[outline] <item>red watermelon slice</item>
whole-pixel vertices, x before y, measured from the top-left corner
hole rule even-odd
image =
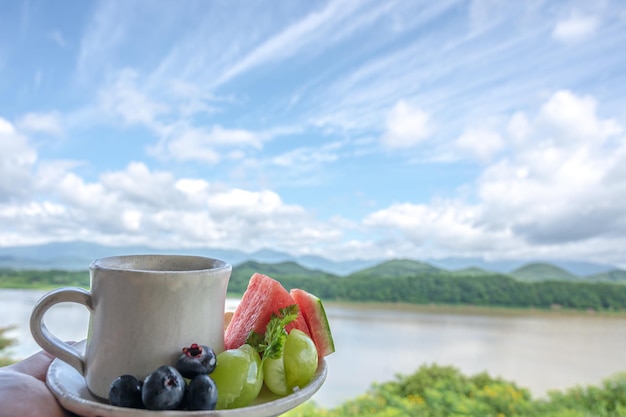
[[[290,294],[297,303],[301,313],[304,317],[311,334],[310,334],[317,348],[319,358],[324,357],[335,351],[334,343],[331,331],[323,305],[320,299],[314,295],[307,292],[301,289],[291,289]]]
[[[287,290],[277,281],[263,274],[255,273],[251,278],[240,303],[236,309],[230,322],[225,331],[224,341],[226,349],[234,349],[243,346],[251,330],[261,334],[265,333],[266,327],[273,313],[278,313],[278,310],[296,303]],[[287,332],[295,327],[310,336],[306,322],[301,312],[296,320],[286,327]]]

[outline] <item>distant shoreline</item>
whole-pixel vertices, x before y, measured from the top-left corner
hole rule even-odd
[[[424,313],[470,315],[527,316],[531,316],[562,315],[592,317],[597,316],[622,318],[626,317],[626,310],[614,311],[604,310],[600,311],[592,310],[583,310],[563,308],[555,308],[545,309],[529,307],[530,308],[495,306],[479,306],[463,304],[422,304],[400,303],[376,302],[360,302],[327,300],[323,302],[326,307],[349,307],[353,309],[365,309],[370,310],[374,309],[387,310],[408,311]]]
[[[2,285],[0,282],[0,290],[9,289],[31,290],[38,291],[49,291],[60,288],[67,287],[78,287],[86,289],[89,289],[89,286],[83,286],[77,285],[79,286],[69,285],[35,285],[37,286],[29,285],[25,285],[21,286],[17,285]]]
[[[599,311],[593,310],[583,310],[557,307],[546,309],[529,307],[481,306],[462,304],[422,304],[378,302],[323,300],[326,307],[348,307],[352,309],[411,311],[421,313],[471,315],[526,316],[568,316],[589,317],[600,316],[604,318],[611,317],[622,318],[626,317],[626,310],[615,311],[603,310]],[[50,291],[64,286],[38,286],[10,287],[0,286],[0,290],[17,290]],[[243,294],[227,293],[227,298],[234,299],[240,299]]]

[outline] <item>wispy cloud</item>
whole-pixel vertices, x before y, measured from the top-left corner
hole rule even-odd
[[[563,42],[570,43],[581,41],[590,37],[594,34],[599,24],[599,20],[596,16],[572,14],[572,15],[565,19],[557,22],[552,32],[552,36],[556,39]]]
[[[126,31],[126,21],[130,17],[129,10],[123,7],[123,3],[115,2],[99,2],[96,7],[92,20],[87,26],[89,29],[80,42],[80,48],[77,59],[76,72],[78,79],[84,82],[100,75],[106,74],[107,67],[113,64],[110,60],[116,48],[122,45],[128,34]]]
[[[60,30],[56,29],[52,31],[49,34],[50,39],[54,41],[57,45],[64,48],[68,46],[67,40],[65,38]]]
[[[0,118],[0,203],[9,202],[13,200],[28,196],[32,189],[34,180],[31,173],[34,167],[38,157],[36,150],[30,143],[27,137],[17,131],[13,124],[4,119]]]
[[[301,20],[293,24],[278,34],[263,42],[225,72],[217,81],[218,85],[226,82],[236,76],[253,68],[268,62],[280,60],[293,55],[311,44],[328,39],[328,32],[333,29],[337,29],[338,22],[342,22],[353,11],[358,7],[359,2],[351,1],[330,1],[321,11],[314,11]]]
[[[65,134],[65,130],[63,126],[62,115],[58,112],[50,112],[48,113],[28,113],[20,117],[16,124],[20,130],[30,133],[41,133],[59,138]]]

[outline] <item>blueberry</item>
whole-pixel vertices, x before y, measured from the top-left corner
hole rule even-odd
[[[215,352],[210,347],[193,343],[191,346],[183,348],[183,352],[176,364],[176,369],[186,378],[192,379],[196,376],[204,374],[206,375],[212,373],[216,367],[217,361]]]
[[[212,378],[205,374],[196,376],[192,379],[188,387],[187,398],[187,408],[189,411],[200,410],[214,410],[216,407],[218,394],[216,385]]]
[[[172,410],[179,409],[184,399],[186,384],[182,376],[174,367],[168,366],[161,366],[149,375],[145,379],[142,389],[142,401],[146,408],[152,410]]]
[[[118,377],[111,383],[109,393],[109,401],[112,405],[133,408],[144,408],[142,400],[142,382],[131,375],[123,375]]]

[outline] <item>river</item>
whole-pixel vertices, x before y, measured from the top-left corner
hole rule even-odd
[[[396,306],[350,305],[327,303],[326,307],[337,351],[327,358],[329,372],[326,383],[313,399],[321,406],[332,407],[365,392],[372,383],[392,380],[396,374],[409,374],[425,364],[453,365],[468,375],[485,371],[528,388],[535,397],[544,396],[549,389],[563,389],[579,385],[599,384],[602,380],[620,371],[626,371],[626,316],[556,311],[526,311],[425,306],[401,308]],[[20,342],[9,351],[14,358],[22,358],[40,350],[30,335],[28,323],[32,307],[45,292],[30,290],[1,290],[0,295],[0,326],[17,325],[9,334]],[[88,312],[83,306],[62,303],[52,308],[46,316],[46,325],[59,337],[66,340],[82,340],[87,332]],[[227,300],[227,309],[233,309],[238,300]]]

